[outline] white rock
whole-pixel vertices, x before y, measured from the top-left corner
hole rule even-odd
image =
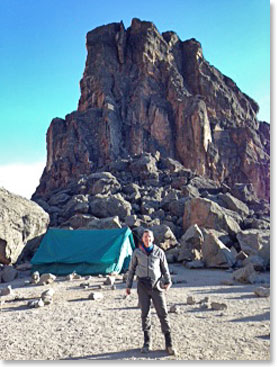
[[[99,300],[103,298],[103,294],[99,292],[94,292],[90,293],[90,294],[88,298],[94,300]]]
[[[44,299],[46,297],[53,297],[54,293],[55,295],[55,290],[52,288],[50,288],[48,289],[43,292],[42,291],[41,298]]]

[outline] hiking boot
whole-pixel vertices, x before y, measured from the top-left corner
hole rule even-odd
[[[165,335],[165,341],[166,351],[169,355],[173,355],[175,356],[177,355],[177,351],[176,350],[173,346],[172,344],[172,340],[170,332],[167,333],[163,335]]]
[[[148,353],[151,349],[152,348],[151,341],[151,336],[149,331],[145,331],[144,334],[144,342],[143,346],[141,350],[141,353]]]

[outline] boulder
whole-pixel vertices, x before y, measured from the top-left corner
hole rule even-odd
[[[64,222],[62,223],[60,227],[67,228],[77,229],[80,228],[87,228],[88,225],[91,221],[99,219],[94,216],[87,214],[81,214],[77,213],[70,218]]]
[[[250,211],[248,207],[245,203],[231,195],[230,193],[219,193],[218,196],[217,195],[219,205],[236,212],[243,216],[244,217],[248,216]]]
[[[83,214],[87,214],[89,210],[89,196],[80,194],[72,197],[67,203],[63,210],[62,216],[65,218],[69,218],[78,213]]]
[[[226,268],[232,267],[235,263],[235,259],[230,249],[229,249],[211,232],[205,229],[204,234],[204,241],[202,245],[203,261],[207,267]]]
[[[211,309],[214,310],[226,310],[227,308],[227,304],[223,303],[213,302],[211,302]]]
[[[257,295],[259,297],[269,297],[270,295],[270,288],[259,287],[254,290],[255,295]]]
[[[143,180],[148,179],[155,179],[158,177],[158,173],[157,166],[156,167],[157,160],[149,153],[142,153],[140,157],[137,160],[136,158],[132,164],[131,162],[129,169],[133,176],[137,178],[138,177]]]
[[[255,270],[258,271],[265,271],[266,269],[267,264],[266,264],[265,260],[261,257],[257,255],[251,255],[242,261],[242,265],[245,266],[249,264],[249,263],[253,264]]]
[[[50,284],[54,282],[56,278],[56,276],[50,273],[45,273],[40,276],[40,279],[38,283],[40,285]]]
[[[232,273],[232,279],[233,279],[242,283],[248,283],[252,284],[256,282],[257,278],[258,277],[253,264],[249,263],[249,264],[242,268],[237,270]]]
[[[121,188],[121,186],[117,179],[116,178],[108,179],[102,178],[98,180],[97,180],[88,191],[91,195],[104,194],[110,193],[114,194],[118,192]]]
[[[182,237],[179,239],[180,247],[178,258],[178,261],[182,261],[184,260],[189,261],[196,260],[200,260],[202,256],[202,246],[204,239],[203,233],[201,231],[197,224],[190,226]]]
[[[239,224],[234,220],[232,216],[226,213],[226,208],[225,210],[216,203],[211,200],[203,198],[189,198],[185,203],[184,213],[183,218],[183,229],[186,230],[192,225],[196,224],[200,227],[203,227],[209,229],[215,229],[219,231],[224,231],[233,236],[237,233],[241,231]]]
[[[248,255],[257,255],[263,258],[266,267],[269,267],[270,261],[270,230],[264,230],[250,229],[248,230],[240,231],[236,236],[242,250]]]
[[[1,278],[3,283],[4,283],[13,281],[18,275],[18,270],[11,266],[4,266],[2,271],[0,273],[0,280]]]
[[[0,296],[4,296],[13,295],[13,290],[11,285],[9,285],[5,288],[0,289]]]
[[[121,224],[118,216],[114,216],[114,217],[101,218],[101,219],[96,218],[88,222],[85,228],[90,229],[107,229],[118,228],[122,228],[122,226]]]
[[[127,215],[131,215],[132,208],[130,203],[123,198],[121,194],[117,194],[113,196],[104,197],[106,196],[100,196],[102,197],[97,196],[90,201],[90,213],[95,216],[101,218],[111,217],[118,216],[123,221]]]
[[[0,214],[0,263],[7,264],[14,264],[20,255],[28,241],[46,232],[49,222],[49,216],[39,205],[32,201],[11,193],[3,188],[0,188],[0,205],[1,209]]]

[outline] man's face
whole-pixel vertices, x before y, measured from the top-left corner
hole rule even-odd
[[[152,234],[147,232],[144,232],[142,238],[143,244],[144,242],[145,247],[148,247],[152,245],[154,239]]]

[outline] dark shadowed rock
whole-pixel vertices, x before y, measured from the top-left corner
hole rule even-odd
[[[113,196],[104,197],[106,196],[97,197],[93,198],[90,202],[90,213],[95,216],[101,218],[111,217],[117,215],[120,219],[124,220],[126,216],[131,214],[131,204],[123,198],[121,194],[117,194]]]

